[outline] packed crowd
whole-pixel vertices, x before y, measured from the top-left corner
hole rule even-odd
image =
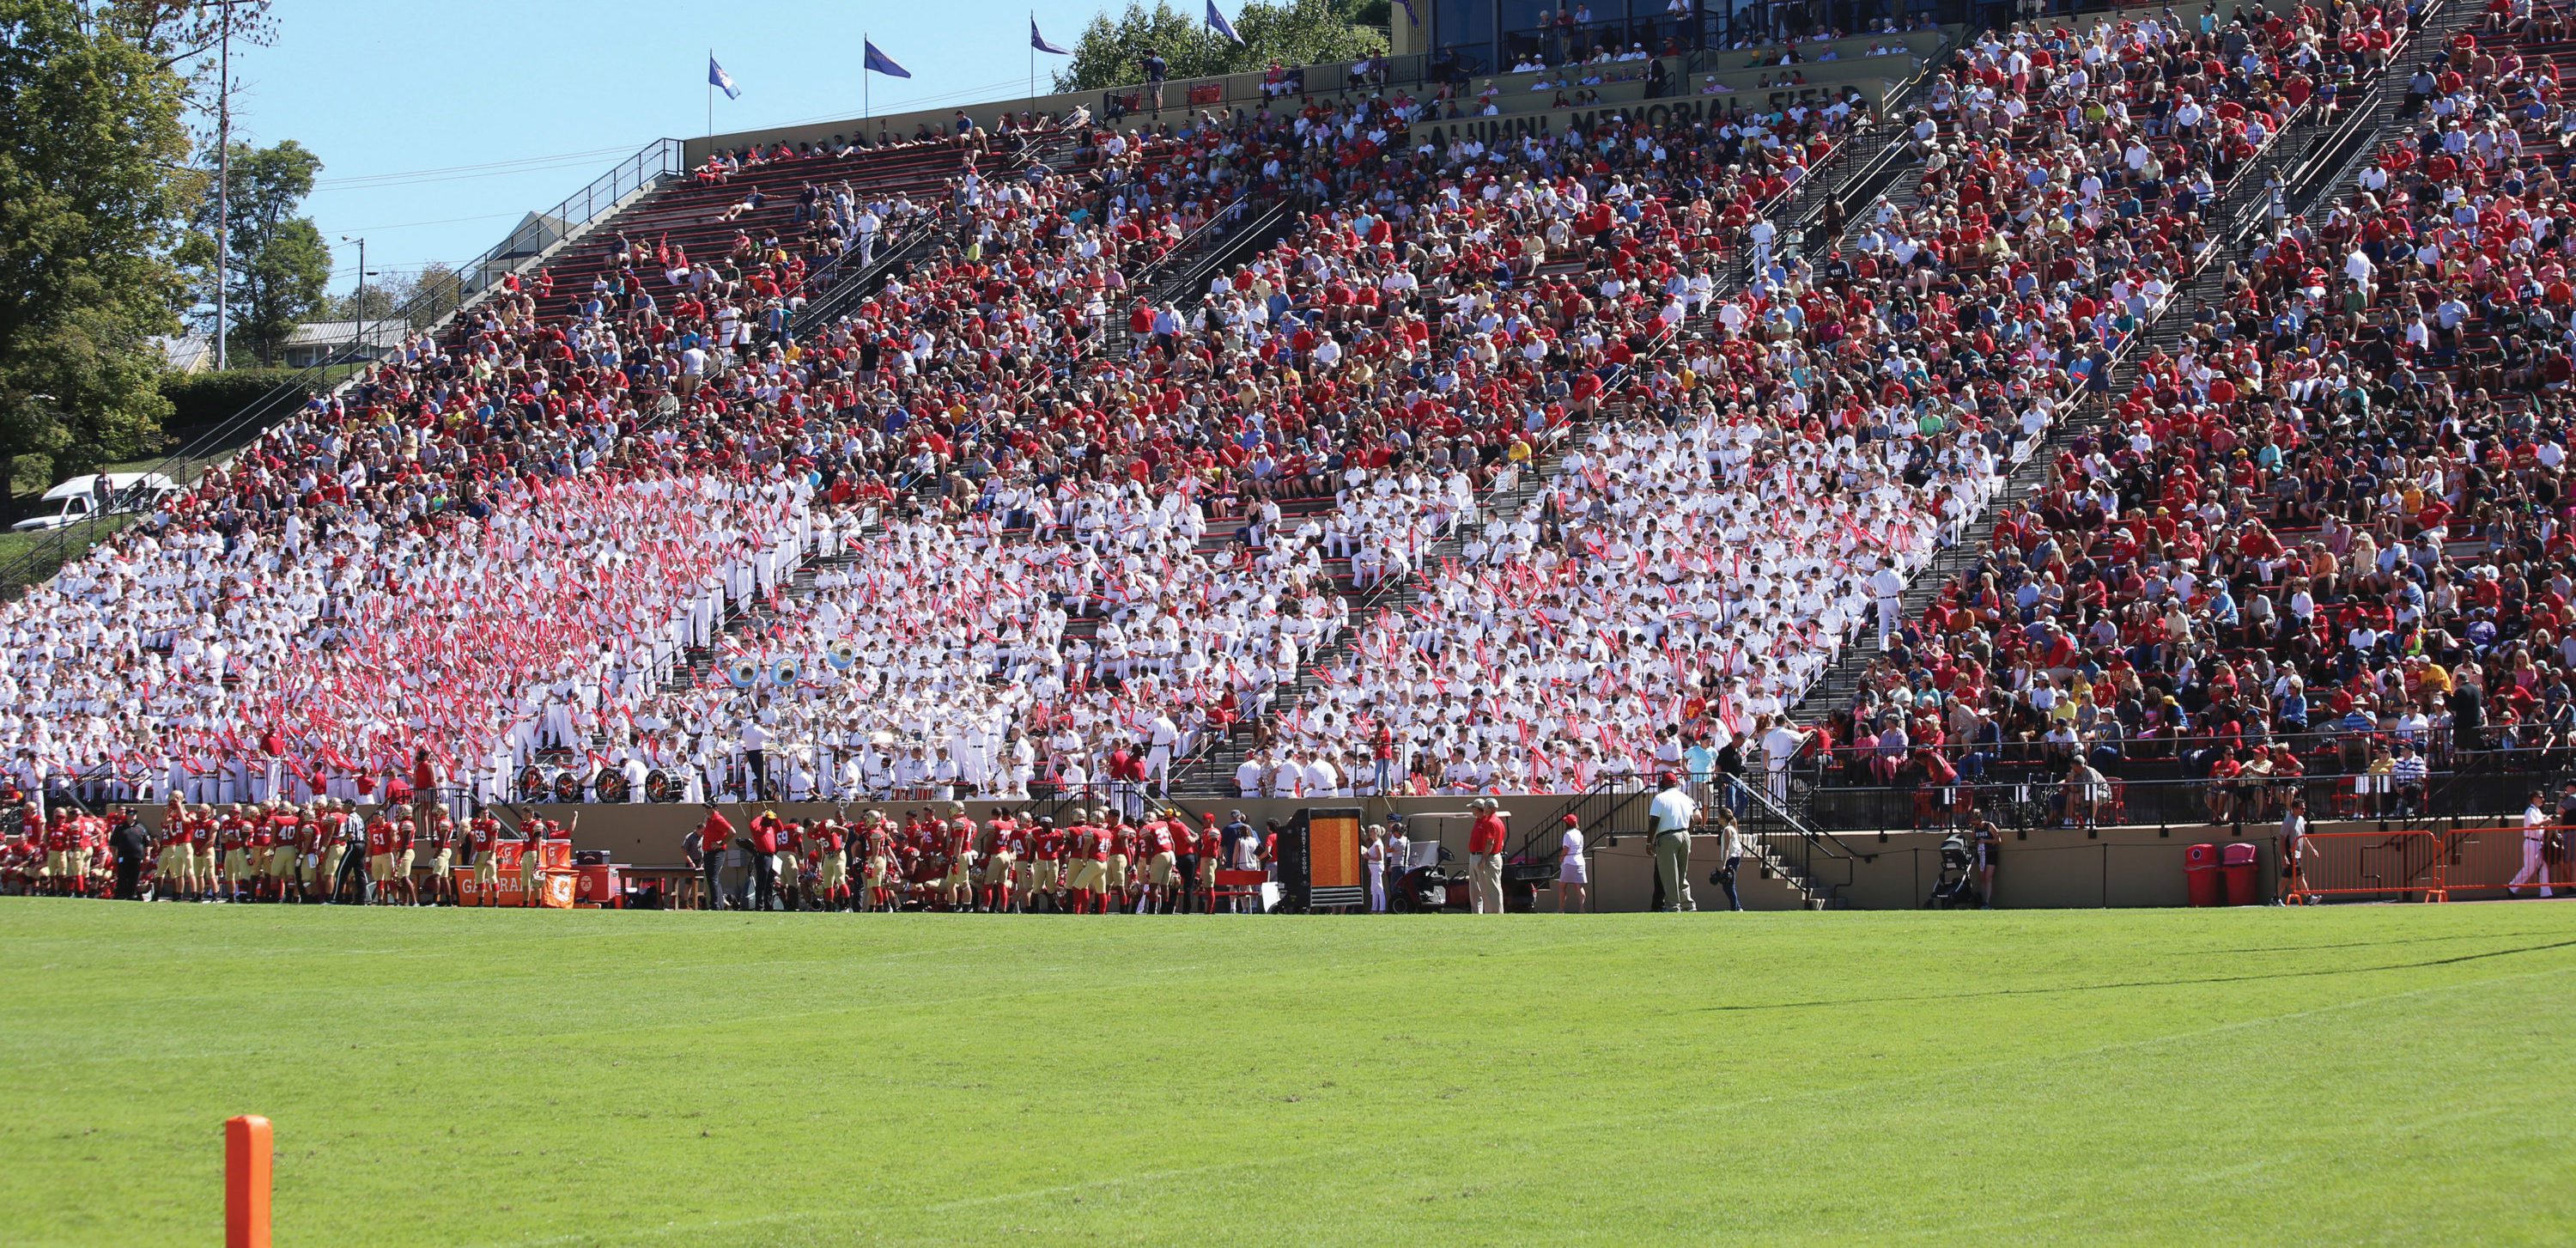
[[[2406,115],[2348,198],[2317,216],[2285,219],[2173,354],[2152,355],[2116,403],[2115,429],[2065,448],[2039,492],[1996,516],[1991,556],[1952,583],[1875,673],[1855,716],[1856,763],[1873,782],[1968,779],[2038,768],[2203,778],[2211,818],[2269,818],[2307,781],[2331,775],[2332,814],[2422,811],[2431,779],[2481,751],[2539,766],[2576,744],[2567,607],[2576,579],[2566,546],[2571,287],[2562,137],[2570,128],[2549,50],[2564,28],[2509,3],[2408,83]]]
[[[1136,309],[1123,350],[1085,351],[1039,400],[974,411],[907,465],[939,484],[918,516],[897,505],[889,523],[817,563],[815,582],[744,639],[755,669],[816,652],[837,635],[865,639],[848,675],[801,682],[794,691],[711,684],[673,694],[655,715],[666,724],[759,723],[714,773],[743,777],[745,791],[879,799],[916,788],[999,795],[1066,790],[1113,778],[1123,756],[1160,793],[1171,760],[1270,711],[1284,686],[1347,628],[1350,596],[1420,574],[1436,542],[1486,523],[1479,500],[1517,487],[1532,459],[1601,407],[1605,387],[1646,343],[1711,305],[1718,257],[1742,228],[1756,190],[1775,194],[1855,110],[1848,105],[1661,133],[1622,122],[1590,134],[1493,150],[1471,139],[1404,147],[1402,97],[1288,122],[1312,189],[1360,207],[1322,212],[1184,304]],[[909,298],[945,297],[926,281]]]
[[[1882,647],[1894,642],[1896,598],[1910,574],[1983,512],[1998,481],[2170,290],[2192,257],[2199,208],[2297,109],[2330,60],[2366,73],[2385,53],[2374,20],[2346,15],[2347,48],[2313,25],[2252,16],[2195,30],[2160,18],[1991,37],[1965,50],[1907,136],[1925,165],[1921,208],[1887,205],[1857,228],[1857,251],[1810,267],[1772,255],[1768,233],[1749,230],[1754,286],[1717,307],[1707,336],[1641,360],[1633,413],[1599,427],[1564,462],[1552,487],[1431,579],[1413,611],[1381,613],[1331,672],[1323,694],[1290,715],[1257,770],[1324,768],[1392,792],[1570,789],[1670,762],[1676,726],[1722,745],[1756,736],[1755,721],[1794,704],[1852,634],[1875,622]]]
[[[311,530],[292,512],[272,531],[165,524],[107,545],[0,612],[11,659],[0,679],[6,717],[32,761],[67,755],[104,766],[97,795],[115,801],[162,792],[205,803],[366,796],[425,749],[450,773],[504,774],[542,748],[582,744],[666,676],[686,645],[710,641],[726,589],[742,598],[777,571],[768,535],[793,526],[798,501],[786,491],[645,469],[546,479],[469,483],[446,524],[430,527],[419,495],[392,504],[391,524],[369,512],[334,513]],[[346,496],[350,482],[328,436],[296,420],[286,436],[318,440],[303,488]]]
[[[1082,330],[1122,271],[1156,255],[1203,215],[1234,154],[1164,136],[1083,131],[1073,175],[964,139],[928,276],[957,279],[926,317],[862,314],[841,323],[826,365],[789,331],[808,262],[837,256],[914,211],[814,188],[847,153],[740,152],[713,163],[707,177],[803,181],[808,193],[791,209],[709,197],[699,236],[731,244],[718,260],[692,259],[687,241],[616,239],[588,292],[554,290],[552,267],[506,283],[440,336],[416,335],[389,361],[270,433],[151,520],[113,538],[8,612],[6,756],[14,779],[36,793],[70,783],[99,799],[173,790],[210,801],[369,793],[423,749],[437,756],[456,789],[492,796],[534,748],[583,753],[602,739],[642,754],[630,721],[637,701],[662,684],[684,644],[707,644],[721,613],[776,594],[779,576],[811,545],[809,500],[840,508],[888,493],[883,479],[938,436],[903,438],[907,402],[929,419],[975,364]],[[981,351],[939,383],[909,384],[949,332]],[[1013,309],[976,309],[977,295],[1009,290],[1013,275],[1044,287]],[[875,308],[894,308],[911,287],[895,280]]]
[[[943,195],[873,200],[830,181],[840,148],[724,154],[702,171],[718,261],[623,237],[587,293],[515,285],[269,436],[152,523],[128,530],[12,614],[10,755],[36,792],[68,772],[115,795],[225,801],[368,796],[425,750],[458,787],[492,799],[540,753],[617,771],[676,771],[688,796],[1016,795],[1108,777],[1164,788],[1178,759],[1235,732],[1379,788],[1572,788],[1604,768],[1646,771],[1679,729],[1733,738],[1787,707],[1872,619],[1886,644],[1895,588],[1982,512],[1996,479],[2172,285],[2207,203],[2254,148],[2386,54],[2381,18],[2365,7],[2318,16],[2130,20],[1989,38],[1966,49],[1909,135],[1925,165],[1923,207],[1881,209],[1851,257],[1791,259],[1761,211],[1867,114],[1859,98],[1657,126],[1627,116],[1499,142],[1414,135],[1438,105],[1400,92],[1141,127],[959,128]],[[827,326],[796,324],[809,272],[910,222],[935,235],[917,261]],[[1306,207],[1287,238],[1176,301],[1153,299],[1164,270],[1258,195]],[[1393,585],[1418,598],[1353,625],[1352,600]],[[675,681],[685,649],[716,641],[714,669]]]

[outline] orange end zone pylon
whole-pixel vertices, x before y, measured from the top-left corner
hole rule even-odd
[[[225,1124],[226,1188],[226,1248],[270,1248],[273,1133],[269,1119],[255,1115],[230,1118]]]

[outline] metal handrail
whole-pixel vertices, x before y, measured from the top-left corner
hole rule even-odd
[[[799,331],[828,323],[887,272],[910,256],[925,241],[939,234],[938,213],[933,210],[908,223],[899,231],[889,231],[873,259],[859,263],[859,267],[845,278],[836,275],[855,262],[856,249],[848,249],[806,275],[804,285],[809,300],[794,316],[790,326]],[[997,176],[1023,172],[1044,160],[1043,151],[1051,144],[1060,143],[1068,132],[1054,127],[993,170]]]
[[[1554,861],[1562,856],[1561,842],[1550,846],[1548,835],[1569,817],[1574,817],[1590,845],[1601,823],[1614,818],[1625,805],[1641,793],[1622,794],[1622,788],[1640,783],[1636,777],[1604,777],[1569,797],[1530,827],[1512,857],[1527,862]],[[1609,809],[1587,818],[1586,810],[1606,799],[1611,803]],[[1606,835],[1619,835],[1614,827]]]
[[[1965,27],[1958,32],[1944,37],[1911,76],[1883,94],[1871,123],[1834,148],[1819,165],[1758,209],[1759,216],[1776,222],[1785,236],[1815,210],[1814,206],[1798,207],[1796,201],[1812,187],[1837,185],[1852,173],[1852,166],[1865,166],[1857,180],[1867,181],[1887,152],[1893,150],[1904,129],[1895,119],[1915,104],[1915,98],[1938,76],[1968,38]]]

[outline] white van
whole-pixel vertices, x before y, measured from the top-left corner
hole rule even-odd
[[[99,511],[104,491],[107,513],[152,510],[166,497],[178,492],[179,486],[167,476],[159,473],[118,473],[78,475],[53,487],[43,495],[34,514],[11,525],[12,531],[37,531],[61,528],[92,518]],[[103,475],[106,483],[103,492],[100,482]]]

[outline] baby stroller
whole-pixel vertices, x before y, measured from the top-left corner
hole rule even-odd
[[[1940,873],[1926,903],[1926,908],[1943,909],[1981,906],[1982,900],[1976,889],[1971,869],[1972,857],[1966,840],[1961,834],[1953,833],[1945,838],[1940,847]]]

